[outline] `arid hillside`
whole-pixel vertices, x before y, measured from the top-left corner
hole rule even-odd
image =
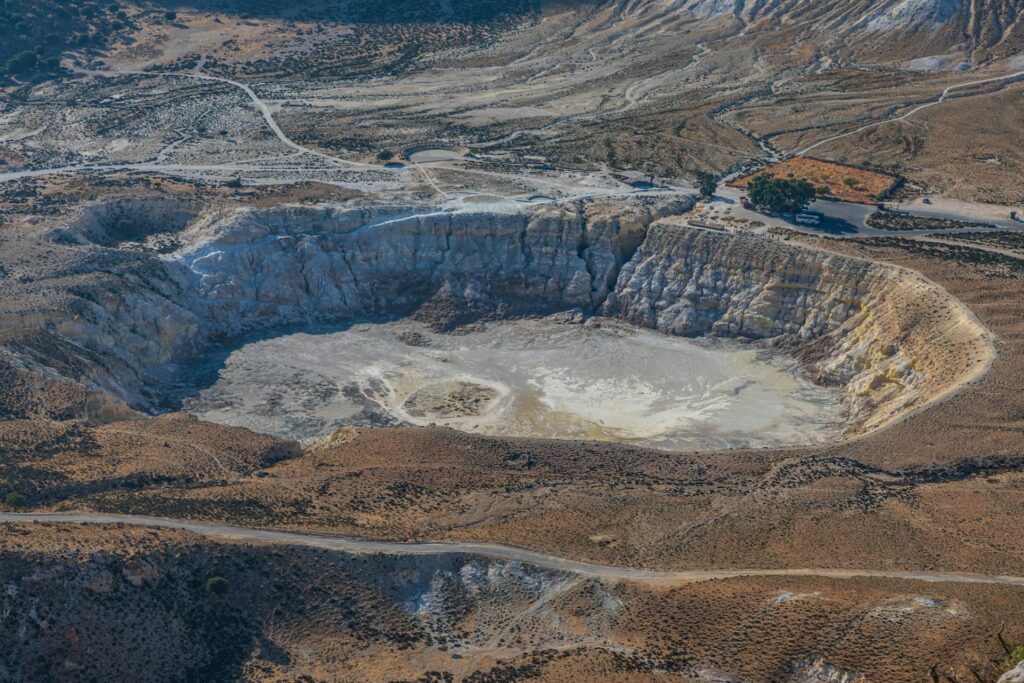
[[[1024,666],[1024,162],[1024,0],[152,0],[0,0],[0,104],[0,681],[406,682],[1011,683]],[[778,178],[764,193],[743,188],[762,172]]]

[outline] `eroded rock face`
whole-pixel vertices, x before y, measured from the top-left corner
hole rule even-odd
[[[856,260],[786,247],[766,238],[728,236],[705,230],[660,227],[653,229],[633,259],[622,270],[615,290],[604,305],[604,313],[671,334],[689,336],[709,335],[761,339],[790,334],[804,340],[818,337],[848,320],[884,277],[884,270]]]
[[[185,246],[167,257],[63,242],[58,260],[44,241],[30,243],[51,270],[4,264],[9,277],[0,280],[7,304],[0,309],[0,360],[19,373],[32,372],[50,381],[77,384],[98,395],[109,395],[138,410],[157,409],[163,387],[180,379],[183,366],[223,340],[291,325],[389,317],[414,313],[441,328],[480,316],[499,317],[570,310],[614,316],[673,335],[739,337],[788,344],[817,382],[847,387],[852,417],[865,429],[916,408],[982,369],[991,346],[985,333],[962,305],[914,273],[790,246],[768,239],[657,223],[658,218],[688,210],[687,202],[657,205],[547,207],[527,213],[457,213],[388,208],[286,207],[198,217],[179,237]],[[117,414],[108,404],[98,414]]]
[[[790,246],[767,238],[657,225],[621,272],[616,286],[603,306],[602,312],[671,334],[693,336],[708,335],[770,340],[772,344],[788,346],[804,363],[804,368],[817,383],[844,387],[853,433],[877,428],[941,396],[971,377],[983,372],[993,352],[987,333],[964,306],[916,273],[846,257]]]
[[[290,324],[409,314],[439,291],[474,308],[511,314],[577,308],[591,311],[605,299],[623,263],[642,238],[650,214],[609,217],[550,208],[530,214],[468,214],[434,213],[388,217],[364,211],[285,211],[245,212],[216,227],[219,234],[176,255],[195,276],[194,293],[208,319],[230,334]]]
[[[179,379],[183,367],[212,346],[235,336],[292,325],[409,314],[433,297],[448,298],[435,308],[499,316],[578,308],[592,310],[605,298],[621,267],[642,240],[648,224],[659,216],[688,209],[689,202],[672,201],[659,206],[552,208],[526,214],[450,213],[404,208],[283,207],[193,216],[185,206],[168,206],[170,223],[160,223],[156,203],[143,203],[133,220],[150,232],[191,222],[191,228],[177,235],[187,245],[170,256],[111,248],[108,227],[127,211],[126,204],[90,209],[68,226],[39,235],[22,235],[0,257],[0,337],[0,368],[7,366],[10,374],[33,373],[68,394],[64,382],[107,395],[141,411],[159,407],[162,387]],[[33,415],[46,410],[46,406],[32,406]],[[117,412],[105,407],[96,417]]]

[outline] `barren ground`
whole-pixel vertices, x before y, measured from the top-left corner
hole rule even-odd
[[[621,681],[850,681],[996,680],[1011,664],[996,638],[1024,642],[1019,585],[936,580],[943,575],[1022,576],[1024,481],[1024,243],[1007,215],[1023,202],[1021,17],[1013,0],[966,3],[947,17],[948,3],[754,3],[716,14],[695,3],[316,3],[290,7],[191,0],[166,9],[124,3],[124,26],[104,44],[80,44],[64,53],[63,71],[4,82],[0,114],[0,511],[100,512],[165,518],[172,528],[9,521],[0,524],[0,680],[10,680]],[[746,318],[761,320],[819,291],[800,280],[811,271],[793,245],[908,269],[857,334],[799,344],[804,369],[826,361],[837,344],[866,349],[850,365],[878,363],[883,370],[857,390],[859,427],[824,440],[804,430],[807,393],[796,421],[777,424],[802,384],[771,369],[772,405],[734,403],[724,422],[699,441],[595,430],[593,423],[520,435],[501,418],[490,435],[461,431],[488,417],[520,364],[543,369],[515,380],[524,393],[551,379],[550,358],[460,357],[389,404],[419,426],[397,426],[381,412],[333,431],[335,415],[314,415],[339,382],[282,371],[298,364],[281,329],[191,403],[183,408],[250,428],[210,423],[180,410],[150,416],[88,372],[170,344],[169,323],[185,300],[185,277],[157,276],[224,219],[258,208],[314,212],[339,206],[372,212],[386,204],[431,213],[544,214],[520,240],[551,227],[555,214],[625,236],[613,256],[628,261],[643,238],[674,227],[742,240],[774,272]],[[917,208],[1001,223],[983,231],[814,235],[740,208],[727,187],[689,213],[698,171],[737,178],[766,167],[828,185],[835,197],[868,203],[898,176],[906,179],[898,198]],[[562,382],[558,404],[594,415],[593,389],[613,370],[665,385],[683,364],[711,375],[706,358],[633,357],[617,346],[599,353],[578,339],[560,351],[560,367],[594,371],[586,388]],[[467,553],[375,554],[259,540],[266,529],[401,543],[435,541],[509,546],[514,557]],[[496,316],[442,335],[403,320],[403,353],[434,353],[501,330]],[[321,362],[312,346],[303,371],[349,376],[379,360],[384,342],[369,333]],[[87,238],[66,230],[88,212],[118,204],[148,208]],[[249,288],[276,306],[285,286],[313,291],[303,278],[227,278],[227,290]],[[130,343],[73,341],[76,326],[100,316],[131,328]],[[619,384],[620,405],[598,405],[604,424],[661,413]],[[562,249],[523,251],[551,268],[588,255],[594,232]],[[720,289],[747,275],[707,268],[697,310],[714,310]],[[179,519],[249,528],[249,537],[208,537],[172,527]],[[711,572],[683,582],[650,580],[645,571]],[[441,296],[426,300],[438,318],[466,313]],[[738,440],[720,434],[767,421],[773,426]],[[665,295],[652,309],[663,313],[679,292],[652,277]],[[822,384],[864,368],[841,366],[816,377]],[[422,260],[427,230],[400,257]],[[143,318],[142,304],[160,296],[162,317]],[[850,387],[816,387],[812,404]],[[573,562],[620,568],[595,577]],[[516,559],[527,550],[555,558],[546,564]],[[367,403],[350,391],[344,417]],[[281,254],[300,251],[281,229]],[[588,260],[586,288],[598,281]]]

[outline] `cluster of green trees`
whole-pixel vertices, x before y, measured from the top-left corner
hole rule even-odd
[[[0,0],[0,76],[24,77],[43,72],[53,72],[60,68],[60,54],[66,50],[104,44],[111,33],[127,26],[127,14],[116,2],[93,0]]]
[[[747,188],[750,201],[757,209],[775,211],[798,211],[806,208],[809,203],[815,199],[816,191],[813,185],[804,179],[797,179],[777,178],[769,174],[761,174],[751,180]]]
[[[36,71],[39,66],[41,61],[37,53],[29,51],[23,51],[16,54],[6,61],[4,67],[5,73],[13,75],[24,75]]]
[[[14,508],[21,508],[27,506],[28,502],[27,497],[23,494],[19,492],[8,492],[4,498],[4,502],[7,507]]]

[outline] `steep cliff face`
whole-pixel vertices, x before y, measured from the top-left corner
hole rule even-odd
[[[175,257],[194,276],[196,304],[217,327],[231,335],[280,325],[409,314],[435,295],[444,294],[460,305],[477,310],[514,314],[578,308],[591,311],[602,303],[615,283],[620,268],[642,240],[648,223],[660,213],[684,209],[678,205],[641,212],[607,213],[596,207],[578,212],[551,208],[529,214],[425,213],[406,215],[388,211],[294,210],[240,213],[209,229],[211,234]]]
[[[468,302],[517,308],[586,307],[609,282],[594,281],[587,269],[587,253],[577,254],[582,248],[584,231],[580,219],[555,214],[494,216],[433,214],[373,221],[360,227],[352,215],[327,214],[317,226],[288,213],[240,217],[222,237],[180,255],[181,261],[196,275],[196,295],[204,302],[211,321],[233,334],[253,328],[409,313],[444,285]],[[599,239],[593,260],[606,260],[609,246]]]
[[[112,396],[139,410],[155,410],[166,387],[180,379],[182,367],[221,341],[256,331],[308,323],[331,323],[429,312],[429,322],[443,324],[483,315],[499,317],[573,309],[613,316],[672,335],[748,338],[790,348],[818,382],[845,387],[857,429],[875,427],[929,401],[983,368],[991,348],[984,333],[960,304],[917,275],[848,258],[787,246],[772,240],[657,224],[657,218],[686,210],[685,202],[660,205],[589,206],[567,209],[550,207],[527,213],[413,213],[393,208],[287,207],[210,215],[179,235],[185,247],[166,257],[85,246],[65,246],[69,261],[32,284],[14,284],[10,300],[24,303],[1,311],[2,360],[15,368]]]
[[[788,248],[768,239],[728,236],[711,231],[662,227],[653,229],[634,258],[623,268],[615,290],[603,308],[605,313],[671,334],[690,336],[708,335],[761,339],[793,334],[801,340],[814,339],[836,327],[858,311],[861,304],[884,278],[883,270],[866,263],[810,251]]]
[[[632,259],[624,266],[615,289],[603,306],[603,312],[670,334],[693,336],[708,335],[770,340],[773,344],[790,348],[804,363],[804,368],[817,382],[845,388],[852,433],[867,431],[894,420],[942,396],[984,371],[994,353],[987,333],[963,305],[916,273],[822,252],[792,247],[765,238],[730,235],[704,230],[656,226]]]
[[[91,208],[67,227],[48,232],[43,239],[25,237],[13,252],[27,255],[21,263],[12,263],[2,283],[6,306],[0,309],[0,326],[12,339],[0,352],[13,367],[80,384],[92,391],[109,394],[140,410],[153,410],[160,405],[162,388],[179,380],[182,366],[221,341],[256,331],[297,324],[321,323],[409,314],[438,296],[456,320],[461,313],[501,316],[577,308],[593,311],[612,289],[619,270],[643,239],[647,227],[656,217],[688,209],[685,199],[652,206],[553,208],[528,213],[447,213],[396,208],[286,207],[195,216],[189,206],[144,202],[133,209],[126,203]],[[122,218],[144,234],[169,232],[188,245],[168,257],[104,247],[122,241],[114,229]],[[44,253],[52,268],[40,270],[33,266]]]
[[[170,268],[152,255],[75,243],[68,234],[54,233],[11,235],[0,252],[0,360],[16,374],[31,373],[51,391],[67,396],[66,382],[79,385],[89,392],[98,392],[140,409],[151,409],[159,403],[159,388],[174,377],[177,362],[189,360],[206,347],[213,332],[191,309],[190,279],[178,268]],[[68,415],[72,407],[49,401],[30,414]],[[79,414],[91,416],[95,411],[83,409]],[[100,414],[111,414],[108,406]]]

